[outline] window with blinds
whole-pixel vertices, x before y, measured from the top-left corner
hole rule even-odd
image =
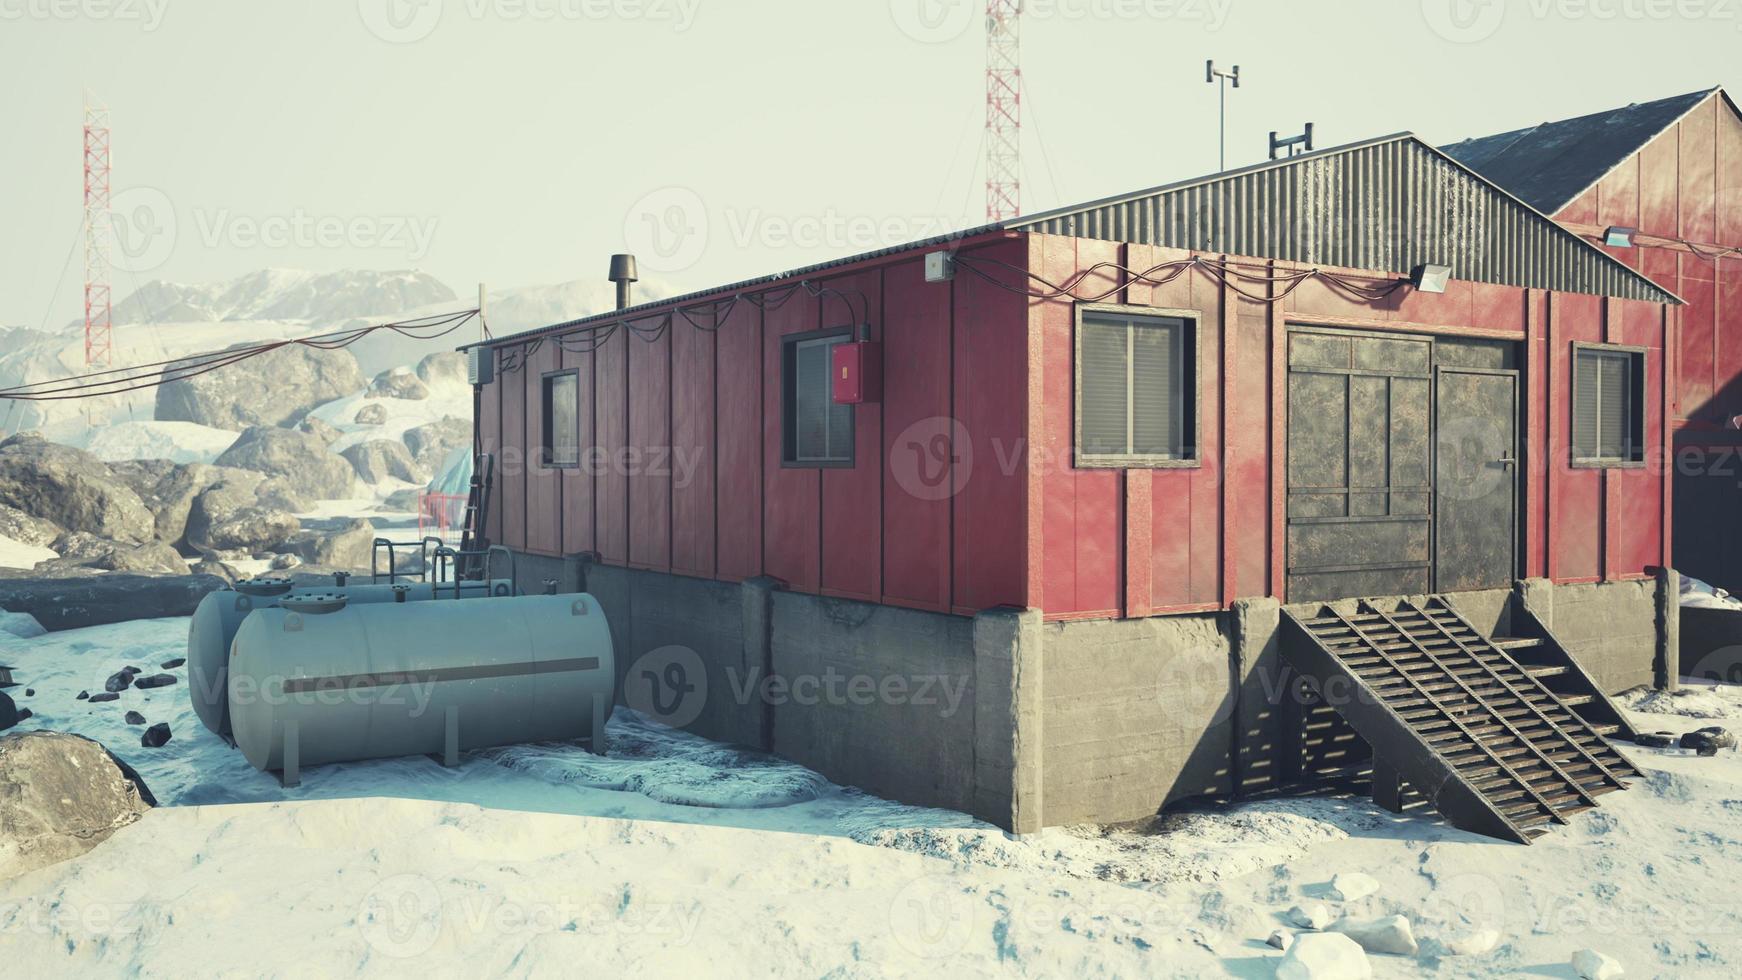
[[[1185,464],[1195,462],[1195,322],[1187,318],[1098,309],[1083,311],[1077,333],[1077,457],[1079,465],[1131,466]]]
[[[544,376],[542,387],[542,460],[545,466],[565,468],[578,466],[580,453],[578,423],[579,419],[579,394],[578,373],[571,371]]]
[[[854,406],[834,403],[831,373],[834,346],[851,340],[849,333],[835,333],[827,336],[795,335],[783,339],[783,462],[790,466],[852,466],[854,458]]]
[[[1608,465],[1642,462],[1644,457],[1644,425],[1643,410],[1644,354],[1640,351],[1580,345],[1575,351],[1572,416],[1574,462],[1587,464]]]

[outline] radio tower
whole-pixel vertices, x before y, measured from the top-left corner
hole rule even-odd
[[[107,366],[111,363],[112,341],[112,303],[109,279],[111,246],[113,229],[110,205],[110,182],[111,160],[109,109],[95,102],[87,92],[83,131],[84,192],[85,328],[85,358],[87,366]]]
[[[1020,214],[1020,98],[1021,88],[1019,22],[1021,0],[987,0],[987,106],[986,121],[987,221],[997,223]]]

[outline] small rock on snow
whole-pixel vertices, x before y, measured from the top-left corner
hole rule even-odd
[[[172,685],[177,682],[173,675],[161,673],[147,677],[140,677],[134,684],[135,688],[141,690],[158,688]]]
[[[1376,893],[1379,889],[1379,884],[1373,877],[1360,873],[1342,873],[1334,876],[1331,885],[1331,897],[1342,902],[1352,902]]]
[[[81,690],[76,697],[76,700],[88,700],[90,697],[88,691]]]
[[[125,724],[138,726],[146,724],[146,720],[139,712],[130,710],[125,714],[124,718]]]
[[[119,700],[119,694],[112,692],[106,692],[91,696],[87,699],[92,703],[112,702]]]
[[[1623,968],[1617,960],[1593,949],[1586,948],[1575,952],[1572,957],[1571,964],[1576,973],[1585,980],[1615,980],[1625,975]]]
[[[123,672],[131,676],[135,676],[142,673],[141,669],[135,666],[128,665],[122,668],[122,672]]]
[[[1720,727],[1708,727],[1682,735],[1679,743],[1681,748],[1696,750],[1700,756],[1715,756],[1720,749],[1734,748],[1737,744],[1735,736]]]
[[[1346,920],[1337,924],[1335,930],[1351,938],[1368,952],[1404,956],[1414,956],[1420,948],[1413,936],[1408,919],[1400,915],[1393,915],[1373,920],[1351,922]]]
[[[1361,947],[1349,937],[1333,933],[1317,933],[1298,936],[1282,958],[1276,970],[1277,980],[1364,980],[1371,977],[1371,968]]]
[[[1290,909],[1286,917],[1291,923],[1301,928],[1316,930],[1321,930],[1330,925],[1333,919],[1327,907],[1322,904],[1316,903],[1305,906],[1296,906]]]
[[[184,666],[186,662],[186,658],[174,658],[164,662],[160,665],[162,669],[168,670],[178,668]]]
[[[1293,934],[1287,930],[1277,929],[1272,932],[1266,941],[1268,946],[1285,951],[1292,945],[1294,938]]]
[[[141,743],[143,747],[155,748],[160,747],[170,741],[171,737],[170,725],[161,722],[148,728],[141,738]]]
[[[33,688],[26,688],[24,694],[28,697],[34,697],[36,692]]]
[[[1667,748],[1676,744],[1676,738],[1673,734],[1664,732],[1637,734],[1634,740],[1637,745],[1648,748]]]
[[[132,685],[133,675],[124,670],[111,675],[105,682],[105,692],[116,693],[126,689]]]

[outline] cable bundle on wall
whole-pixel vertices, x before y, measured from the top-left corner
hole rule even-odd
[[[1102,262],[1076,272],[1061,283],[1054,283],[1024,268],[996,260],[958,254],[956,264],[998,288],[1039,300],[1071,299],[1081,302],[1100,302],[1116,295],[1136,282],[1161,287],[1171,283],[1191,269],[1200,269],[1241,296],[1255,302],[1276,303],[1286,298],[1307,281],[1319,280],[1366,301],[1382,300],[1409,283],[1409,279],[1383,280],[1379,284],[1316,268],[1282,273],[1252,273],[1225,262],[1214,261],[1198,256],[1164,262],[1143,270],[1133,270],[1113,262]],[[1101,273],[1116,273],[1126,280],[1097,293],[1079,295],[1077,291],[1087,279]],[[1039,290],[1004,282],[982,269],[981,265],[996,266],[1026,278],[1044,288]],[[1272,296],[1247,291],[1240,284],[1281,285]]]

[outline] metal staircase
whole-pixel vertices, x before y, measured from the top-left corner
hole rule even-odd
[[[1441,597],[1431,597],[1419,604],[1403,599],[1361,601],[1351,615],[1327,604],[1306,612],[1285,609],[1284,657],[1323,701],[1337,710],[1374,750],[1374,797],[1397,810],[1408,786],[1434,805],[1455,827],[1526,844],[1574,814],[1597,806],[1596,797],[1622,788],[1640,773],[1603,738],[1626,730],[1618,712],[1581,668],[1532,616],[1527,620],[1538,635],[1498,640],[1484,636]],[[1597,725],[1580,715],[1577,708],[1593,712]],[[1512,652],[1531,656],[1521,663]]]

